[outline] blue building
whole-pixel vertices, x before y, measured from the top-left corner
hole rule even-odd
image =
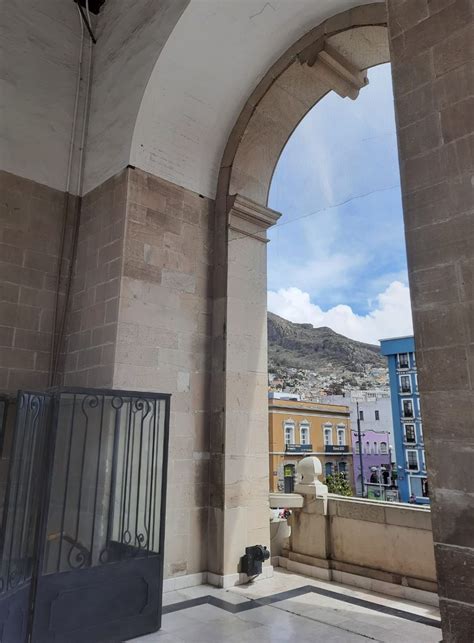
[[[414,338],[410,336],[381,340],[381,353],[388,358],[393,424],[393,431],[398,469],[398,482],[400,501],[407,502],[414,496],[418,504],[429,504],[428,482],[427,478],[422,421],[418,388],[415,347]]]

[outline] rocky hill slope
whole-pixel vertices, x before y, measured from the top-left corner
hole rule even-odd
[[[336,383],[343,388],[377,388],[386,384],[387,378],[387,361],[381,354],[378,346],[352,340],[326,327],[315,328],[310,324],[296,324],[269,312],[268,317],[268,356],[269,370],[287,383],[289,379],[294,379],[295,370],[301,371],[298,380],[313,380],[316,388],[328,389],[332,393]]]

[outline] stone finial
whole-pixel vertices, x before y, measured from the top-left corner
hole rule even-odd
[[[318,477],[322,475],[322,466],[320,460],[314,456],[310,456],[302,459],[297,465],[297,473],[301,478],[295,487],[295,492],[304,495],[314,495],[317,497],[327,497],[328,491],[328,487],[321,482]]]

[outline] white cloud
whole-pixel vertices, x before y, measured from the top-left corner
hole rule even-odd
[[[273,291],[268,291],[268,310],[284,318],[297,323],[310,323],[316,327],[326,326],[341,334],[356,340],[376,344],[378,340],[387,337],[408,335],[413,332],[409,291],[408,287],[399,281],[394,281],[373,300],[373,309],[366,315],[357,315],[349,305],[337,305],[325,311],[311,302],[309,294],[295,287]]]

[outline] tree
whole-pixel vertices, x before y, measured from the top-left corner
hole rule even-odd
[[[352,489],[346,478],[343,473],[338,472],[333,474],[326,477],[325,483],[328,487],[329,494],[330,493],[336,494],[344,496],[352,496],[353,494]]]

